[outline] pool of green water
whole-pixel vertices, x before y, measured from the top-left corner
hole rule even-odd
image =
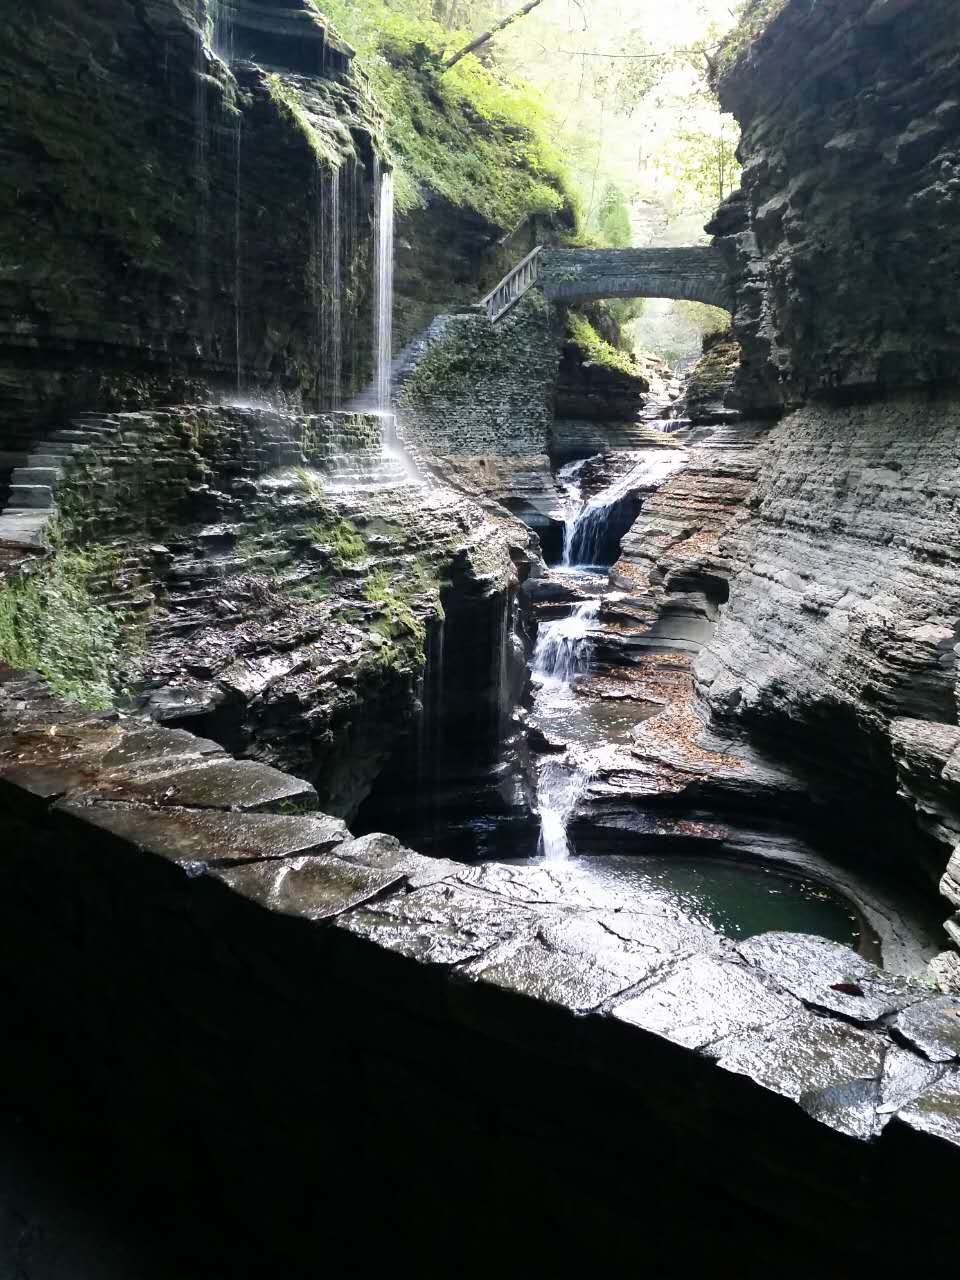
[[[770,930],[807,933],[849,945],[876,959],[880,942],[854,905],[825,885],[771,865],[718,858],[688,858],[669,856],[593,856],[573,858],[567,865],[616,898],[623,909],[648,907],[652,897],[732,939],[744,939]]]

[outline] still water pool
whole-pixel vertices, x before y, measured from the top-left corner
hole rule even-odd
[[[615,897],[624,910],[650,903],[652,897],[730,938],[741,939],[774,930],[808,933],[849,945],[873,957],[879,952],[879,942],[854,905],[825,885],[779,868],[757,863],[718,858],[687,858],[672,856],[595,856],[573,858],[566,864],[591,883]]]

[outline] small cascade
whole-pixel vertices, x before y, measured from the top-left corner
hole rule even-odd
[[[598,616],[601,603],[600,599],[591,599],[579,605],[566,617],[540,627],[531,665],[533,678],[539,686],[538,699],[548,697],[555,703],[571,697],[576,679],[588,669],[593,646],[590,631]],[[541,826],[539,845],[541,854],[548,860],[559,860],[569,855],[567,826],[589,778],[587,770],[575,760],[566,758],[547,761],[540,770],[537,783],[537,804]]]
[[[628,472],[581,506],[574,519],[565,518],[563,565],[588,567],[604,563],[605,551],[608,563],[610,543],[617,542],[626,528],[616,529],[615,524],[622,521],[624,504],[639,490],[655,488],[673,472],[683,465],[682,456],[665,451],[653,457],[644,457]],[[570,475],[564,478],[561,471],[559,478],[569,493],[573,492]],[[572,482],[577,485],[578,471]],[[572,472],[570,466],[563,471]]]
[[[219,59],[229,66],[234,61],[236,48],[233,4],[228,0],[208,0],[208,6],[211,29],[210,38],[213,51]]]
[[[538,780],[538,805],[541,827],[539,841],[539,853],[546,861],[560,861],[569,857],[570,847],[567,831],[569,823],[589,779],[587,769],[575,762],[550,760],[541,769]]]
[[[541,687],[565,694],[571,693],[575,679],[587,670],[592,652],[591,625],[596,621],[601,603],[599,599],[591,599],[577,606],[568,616],[540,627],[531,665],[533,677]]]
[[[582,459],[561,467],[557,474],[557,481],[564,494],[564,528],[562,564],[570,565],[570,553],[577,521],[583,506],[582,490],[580,476],[587,459]]]

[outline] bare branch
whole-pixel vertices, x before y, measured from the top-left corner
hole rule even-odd
[[[489,29],[473,39],[469,43],[443,63],[443,71],[448,70],[465,57],[488,42],[494,36],[514,22],[525,16],[540,4],[543,0],[528,0],[525,4]]]

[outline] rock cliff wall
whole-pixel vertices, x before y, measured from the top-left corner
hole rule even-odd
[[[196,399],[211,388],[232,392],[270,389],[325,407],[367,382],[369,370],[371,246],[376,115],[361,78],[350,71],[350,57],[309,4],[220,6],[176,0],[91,6],[75,0],[38,0],[37,5],[4,7],[0,45],[0,173],[0,449],[17,450],[38,427],[80,410],[129,408]],[[261,66],[241,60],[256,52]]]
[[[960,399],[952,388],[958,380],[960,244],[956,220],[960,68],[953,11],[933,0],[857,0],[844,6],[789,3],[720,82],[721,99],[743,123],[744,189],[722,207],[712,226],[738,287],[734,329],[745,359],[730,402],[755,414],[786,415],[760,442],[758,479],[733,527],[718,542],[730,584],[716,633],[695,662],[698,687],[716,721],[734,735],[745,729],[808,776],[811,794],[850,857],[918,865],[936,879],[956,842],[957,822],[950,767],[957,721],[955,648],[960,631],[960,505]]]
[[[956,303],[960,249],[960,75],[954,6],[935,0],[850,0],[842,5],[789,2],[718,85],[722,103],[742,124],[743,185],[710,225],[737,286],[736,330],[745,354],[739,401],[748,407],[769,409],[797,404],[819,393],[875,394],[882,389],[960,381],[960,323]]]

